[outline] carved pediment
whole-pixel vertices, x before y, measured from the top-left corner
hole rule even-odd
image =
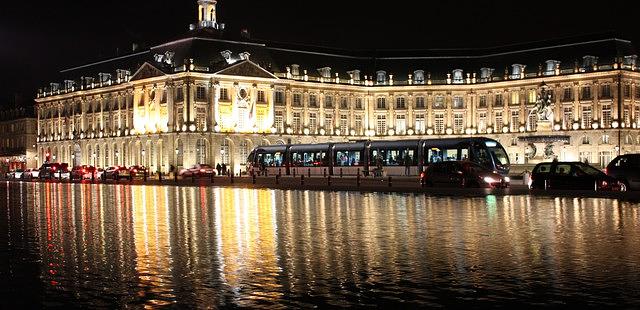
[[[147,62],[145,62],[133,75],[130,80],[132,81],[139,80],[156,77],[165,75],[165,73],[160,70]]]
[[[243,60],[220,70],[215,74],[229,75],[244,76],[248,77],[271,78],[277,79],[277,77],[268,71],[264,69],[255,63],[249,60]]]

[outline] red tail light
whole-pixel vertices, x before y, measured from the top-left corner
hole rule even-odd
[[[199,171],[204,173],[206,171],[203,169],[199,169],[201,170]]]
[[[604,168],[604,173],[608,175],[608,171],[607,168]]]
[[[133,169],[134,174],[136,171],[137,173],[137,169]]]

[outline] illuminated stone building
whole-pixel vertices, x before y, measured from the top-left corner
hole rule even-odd
[[[188,166],[198,163],[225,163],[238,172],[252,148],[259,145],[282,143],[308,143],[373,139],[404,139],[421,137],[488,136],[499,140],[507,150],[513,164],[529,164],[556,157],[560,160],[579,160],[605,164],[618,153],[635,152],[640,148],[640,87],[636,53],[630,41],[604,38],[576,42],[561,40],[484,49],[367,52],[292,45],[252,40],[246,31],[237,37],[225,32],[225,26],[216,20],[216,0],[198,0],[198,20],[184,37],[126,55],[67,69],[61,72],[66,78],[40,91],[37,97],[39,163],[55,156],[61,161],[101,166],[142,164],[154,171],[168,171],[170,166]],[[543,84],[550,96],[550,124],[540,127],[533,108]]]
[[[28,167],[32,167],[36,165],[36,139],[37,125],[34,113],[33,108],[17,107],[0,111],[0,172],[13,171],[17,169],[24,169]]]

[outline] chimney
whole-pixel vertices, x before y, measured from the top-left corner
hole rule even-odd
[[[250,39],[250,33],[248,29],[247,28],[243,28],[240,33],[241,38],[246,39]]]

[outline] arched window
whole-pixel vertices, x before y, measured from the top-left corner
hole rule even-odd
[[[200,10],[200,21],[203,21],[205,18],[205,9],[201,7]]]
[[[228,139],[224,139],[221,145],[220,149],[221,159],[221,163],[228,165],[230,161],[230,144]]]
[[[104,166],[101,163],[100,149],[99,145],[96,145],[95,150],[95,162],[96,166]]]
[[[249,144],[247,140],[241,140],[239,146],[240,164],[245,164],[249,151]]]
[[[210,12],[210,16],[209,20],[213,21],[214,19],[214,9],[211,9]]]
[[[196,163],[199,164],[203,164],[207,163],[207,154],[206,143],[205,139],[200,138],[196,142]]]

